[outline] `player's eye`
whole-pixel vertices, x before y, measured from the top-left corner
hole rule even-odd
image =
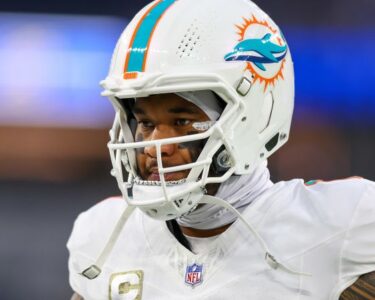
[[[187,126],[191,124],[192,122],[191,120],[185,119],[176,119],[175,124],[177,126]]]
[[[140,129],[145,130],[149,130],[154,128],[154,124],[150,121],[146,120],[140,120],[139,122],[138,120],[138,125]]]

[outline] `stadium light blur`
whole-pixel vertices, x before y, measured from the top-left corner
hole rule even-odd
[[[18,125],[72,127],[108,127],[113,117],[113,109],[109,102],[100,97],[101,89],[98,82],[106,76],[113,47],[126,23],[122,20],[109,17],[99,17],[56,15],[12,14],[0,14],[0,125]]]
[[[99,81],[105,78],[113,48],[127,21],[112,17],[74,16],[67,15],[9,14],[2,13],[0,19],[0,125],[101,128],[109,127],[113,117],[113,110],[109,102],[100,97]],[[375,36],[375,30],[370,28],[330,28],[286,27],[284,31],[293,55],[296,69],[296,107],[316,110],[331,114],[344,120],[363,121],[365,115],[368,121],[375,123],[373,116],[375,112],[375,91],[373,84],[375,73],[374,39],[369,37]]]

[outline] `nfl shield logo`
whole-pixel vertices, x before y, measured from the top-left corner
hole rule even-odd
[[[193,265],[189,266],[187,266],[185,277],[185,282],[193,287],[196,285],[200,284],[202,281],[202,273],[203,265],[198,265],[194,263]]]

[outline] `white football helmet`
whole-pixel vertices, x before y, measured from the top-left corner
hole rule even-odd
[[[248,0],[202,0],[198,3],[194,0],[159,0],[151,3],[141,10],[129,24],[121,36],[114,52],[108,77],[100,83],[104,89],[103,95],[109,97],[116,111],[109,147],[113,166],[113,174],[117,179],[120,190],[130,206],[138,207],[152,217],[162,220],[175,219],[195,208],[204,194],[206,184],[223,182],[233,175],[249,174],[261,162],[265,160],[286,142],[289,136],[294,103],[294,72],[289,48],[281,31],[268,15],[252,2]],[[221,116],[208,130],[198,134],[149,141],[135,142],[129,123],[126,100],[158,94],[173,93],[211,90],[225,102],[226,106]],[[161,145],[189,142],[194,140],[208,140],[197,160],[189,164],[163,168]],[[138,179],[135,149],[146,147],[156,147],[160,182],[149,182]],[[167,182],[163,174],[189,169],[190,173],[185,180],[178,182]],[[224,170],[220,175],[210,176],[209,171],[213,163],[218,163]],[[143,191],[143,197],[135,197],[134,189]]]

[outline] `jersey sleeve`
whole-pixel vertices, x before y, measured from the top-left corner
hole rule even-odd
[[[375,183],[364,179],[365,183],[363,190],[363,194],[354,211],[352,216],[353,216],[346,233],[341,255],[340,274],[341,272],[341,286],[347,287],[356,281],[358,277],[364,274],[375,271]]]

